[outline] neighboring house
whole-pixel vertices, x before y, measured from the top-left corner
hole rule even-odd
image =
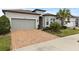
[[[70,27],[78,27],[79,25],[79,17],[75,16],[71,16],[68,23],[65,24],[65,26]]]
[[[35,29],[42,28],[49,27],[51,23],[58,22],[60,24],[61,24],[61,20],[57,19],[56,15],[48,13],[44,13],[47,11],[45,10],[36,9],[32,11],[30,10],[22,10],[16,9],[14,10],[1,10],[4,12],[4,16],[5,15],[10,19],[10,23],[12,28],[12,30],[27,29]],[[72,27],[79,26],[79,17],[73,16],[71,16],[70,21],[69,23],[64,22],[66,23],[63,25],[70,27]]]

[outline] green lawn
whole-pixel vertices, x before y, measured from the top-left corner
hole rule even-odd
[[[9,51],[10,49],[11,41],[10,34],[6,34],[8,35],[0,35],[0,51]]]
[[[9,51],[10,50],[11,42],[10,34],[5,34],[7,35],[0,35],[0,51]],[[60,32],[50,32],[50,30],[46,31],[48,30],[45,31],[50,33],[56,35],[60,37],[69,36],[69,35],[78,34],[79,33],[79,29],[74,29],[76,30],[70,29],[64,29],[60,30]]]
[[[63,30],[59,30],[61,31],[56,33],[57,32],[50,32],[50,30],[46,31],[47,32],[51,33],[60,37],[63,37],[75,34],[78,34],[79,33],[79,29],[74,29],[76,30],[72,29],[61,29]]]

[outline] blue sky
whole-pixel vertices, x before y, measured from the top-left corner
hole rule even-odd
[[[29,8],[31,9],[25,8],[29,10],[37,9],[41,9],[46,10],[47,14],[48,13],[56,14],[59,10],[61,8]],[[71,12],[71,14],[75,16],[79,16],[79,8],[69,8]],[[2,12],[0,8],[0,16],[4,14]]]
[[[47,12],[47,13],[51,13],[56,14],[59,10],[61,8],[40,8],[48,11]],[[79,8],[69,8],[71,12],[71,14],[75,16],[79,16]]]

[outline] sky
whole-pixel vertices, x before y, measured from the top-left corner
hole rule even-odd
[[[59,11],[60,8],[25,8],[29,10],[40,9],[46,10],[46,13],[50,13],[55,14]],[[75,16],[79,16],[79,8],[69,8],[72,15]],[[0,9],[0,16],[4,15],[3,14],[2,9]]]
[[[56,14],[59,10],[61,8],[42,8],[40,9],[47,10],[47,14],[48,13]],[[72,15],[77,16],[79,16],[79,8],[69,8]]]

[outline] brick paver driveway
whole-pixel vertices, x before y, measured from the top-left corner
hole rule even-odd
[[[79,51],[79,34],[74,34],[76,35],[71,35],[66,37],[58,38],[54,40],[44,41],[46,42],[35,44],[28,46],[17,49],[14,51]]]
[[[50,34],[40,30],[21,30],[13,32],[12,32],[11,36],[12,40],[12,49],[20,48],[25,46],[30,45],[32,44],[41,42],[55,39],[55,38],[59,38],[57,36]]]

